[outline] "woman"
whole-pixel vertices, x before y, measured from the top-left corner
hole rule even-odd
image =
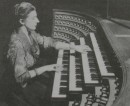
[[[47,97],[45,96],[47,92],[48,86],[47,82],[44,81],[45,78],[46,80],[45,72],[54,71],[62,71],[62,66],[60,66],[56,64],[47,65],[40,67],[36,68],[34,67],[38,60],[38,57],[40,53],[39,45],[42,45],[44,48],[53,47],[57,49],[67,49],[65,50],[73,49],[79,52],[84,52],[91,49],[87,46],[77,46],[65,43],[60,42],[56,42],[50,37],[41,36],[41,35],[35,32],[37,24],[39,23],[37,16],[36,8],[31,4],[26,2],[22,2],[22,3],[16,5],[15,8],[15,13],[17,25],[17,27],[11,36],[11,40],[9,46],[8,54],[7,56],[9,59],[13,67],[14,73],[15,78],[17,83],[20,84],[23,94],[27,102],[34,106],[39,106],[40,104],[40,99],[41,101],[43,100]]]

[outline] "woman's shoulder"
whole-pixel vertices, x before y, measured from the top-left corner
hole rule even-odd
[[[21,46],[20,36],[19,38],[18,33],[14,32],[11,34],[11,37],[9,45],[10,46],[12,47],[12,45],[16,47],[17,46]]]
[[[23,48],[22,44],[19,39],[16,33],[12,33],[11,38],[9,45],[9,46],[7,54],[7,58],[10,58],[12,61],[13,63],[16,56],[17,52],[18,49],[22,49]]]
[[[15,42],[19,40],[19,35],[18,37],[19,34],[15,31],[13,32],[12,32],[10,40],[11,42]]]

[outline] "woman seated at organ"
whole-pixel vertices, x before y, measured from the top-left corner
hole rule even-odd
[[[39,46],[40,45],[41,45],[45,48],[52,47],[56,49],[61,49],[68,50],[73,49],[79,52],[85,52],[90,50],[90,48],[86,45],[76,45],[60,42],[55,41],[53,38],[44,36],[37,33],[36,32],[36,27],[39,22],[39,20],[37,16],[36,8],[30,3],[26,2],[21,2],[23,3],[17,4],[15,6],[15,14],[16,20],[15,20],[17,24],[13,33],[12,33],[7,56],[13,68],[14,72],[14,76],[16,81],[20,86],[22,90],[24,96],[27,102],[33,106],[40,106],[41,103],[42,105],[41,101],[45,99],[48,92],[48,85],[50,85],[46,83],[49,83],[48,79],[45,81],[46,78],[50,78],[51,76],[50,77],[46,77],[46,74],[43,73],[54,71],[62,71],[63,69],[63,67],[59,65],[55,64],[45,65],[41,67],[35,67],[39,58],[40,51]]]

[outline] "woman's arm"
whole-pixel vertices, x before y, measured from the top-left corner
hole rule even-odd
[[[44,48],[53,47],[57,49],[61,49],[68,50],[73,49],[79,52],[82,52],[91,51],[90,47],[86,45],[75,45],[71,43],[69,44],[70,43],[61,42],[57,41],[57,42],[52,38],[50,37],[42,36],[39,34],[35,33],[35,35],[37,39],[38,43],[44,46]]]
[[[76,45],[73,43],[69,43],[61,42],[57,41],[57,43],[53,38],[49,37],[44,37],[43,43],[44,41],[43,45],[44,43],[44,48],[51,47],[55,47],[53,48],[57,49],[71,50],[72,49],[78,51],[78,52],[82,52],[82,53],[87,51],[91,51],[91,48],[89,46],[85,45]]]
[[[14,64],[14,69],[15,73],[14,71],[16,82],[20,83],[23,87],[25,87],[29,79],[30,79],[37,76],[38,75],[40,75],[46,71],[60,71],[62,70],[61,67],[55,64],[43,66],[44,67],[37,68],[30,70],[27,69],[27,62],[25,58],[26,55],[23,47],[20,41],[15,41],[12,45],[14,46],[10,46],[9,54],[12,61],[13,66]],[[13,53],[12,57],[11,54],[10,56],[11,52],[13,52]],[[14,48],[11,48],[12,47]]]
[[[27,61],[25,59],[26,54],[25,53],[24,49],[21,42],[19,41],[15,41],[13,44],[15,48],[14,50],[16,51],[14,51],[15,57],[13,61],[11,62],[15,63],[12,65],[14,65],[14,69],[15,73],[14,71],[16,82],[20,83],[22,86],[25,86],[27,81],[31,78],[35,77],[36,75],[34,70],[30,70],[30,72],[27,68]],[[11,47],[10,49],[12,49]]]
[[[69,43],[59,42],[55,42],[54,46],[56,49],[60,49],[71,50],[71,49],[75,50],[79,52],[82,52],[91,51],[90,47],[86,45],[75,45],[74,43],[70,43],[69,45]]]

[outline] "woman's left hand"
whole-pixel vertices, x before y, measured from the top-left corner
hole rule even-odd
[[[86,51],[91,51],[91,48],[89,46],[85,45],[76,45],[75,48],[75,50],[81,53],[88,52]]]

